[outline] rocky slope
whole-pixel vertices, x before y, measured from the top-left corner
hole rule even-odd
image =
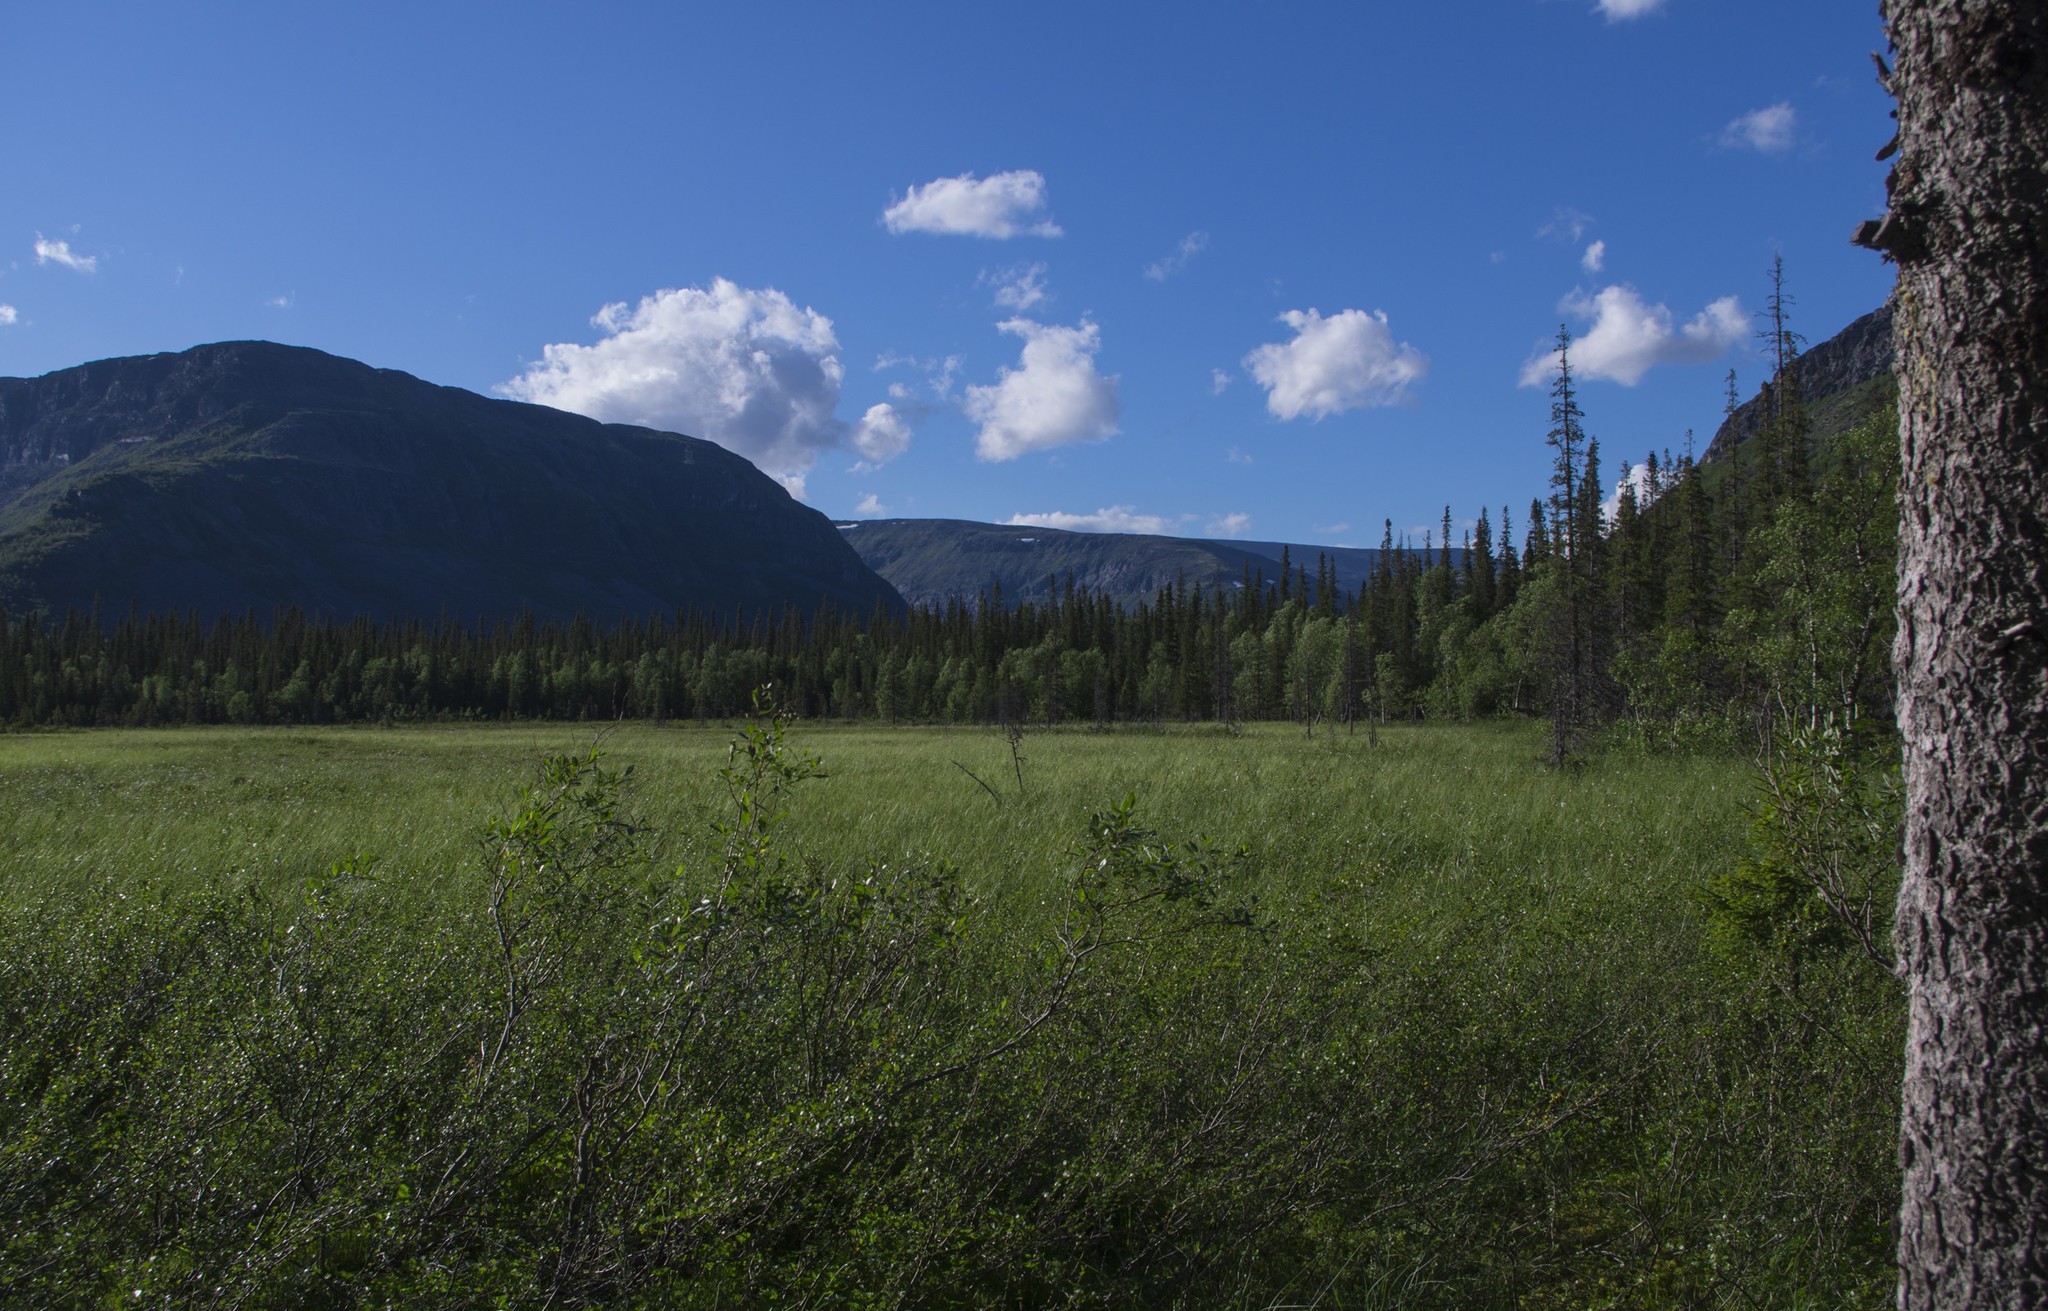
[[[1892,362],[1892,309],[1888,303],[1852,322],[1838,333],[1801,354],[1793,368],[1803,398],[1812,415],[1816,439],[1851,426],[1889,398]],[[1704,460],[1716,461],[1728,458],[1737,446],[1761,431],[1769,412],[1767,397],[1760,391],[1725,419],[1704,453]]]

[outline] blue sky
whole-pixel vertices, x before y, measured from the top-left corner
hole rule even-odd
[[[252,337],[312,346],[444,383],[702,435],[742,451],[830,516],[948,517],[1374,545],[1385,517],[1400,531],[1513,505],[1517,523],[1547,478],[1542,356],[1560,321],[1571,326],[1587,422],[1611,464],[1712,434],[1731,366],[1746,396],[1763,376],[1753,336],[1773,255],[1783,253],[1796,327],[1816,343],[1883,300],[1890,271],[1846,240],[1856,221],[1881,213],[1886,109],[1867,56],[1883,42],[1872,0],[1496,0],[1415,4],[1343,4],[104,5],[15,7],[0,92],[0,375],[33,375],[94,359]]]

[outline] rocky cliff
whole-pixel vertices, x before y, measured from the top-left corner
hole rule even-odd
[[[1802,396],[1809,405],[1848,395],[1892,375],[1892,308],[1887,304],[1856,320],[1834,336],[1802,353],[1792,367]],[[1705,460],[1727,459],[1735,447],[1760,431],[1769,413],[1769,400],[1761,391],[1727,417],[1704,452]]]

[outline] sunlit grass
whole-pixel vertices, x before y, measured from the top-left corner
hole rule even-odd
[[[1230,1218],[1239,1198],[1303,1187],[1301,1209],[1223,1246],[1242,1286],[1204,1288],[1187,1305],[1269,1307],[1296,1270],[1324,1306],[1385,1305],[1384,1290],[1444,1285],[1400,1305],[1864,1305],[1888,1284],[1900,1004],[1890,979],[1849,958],[1813,958],[1796,977],[1771,955],[1712,943],[1703,893],[1744,852],[1749,769],[1730,756],[1604,752],[1571,773],[1545,769],[1538,726],[1484,723],[1305,733],[1288,727],[1027,731],[1015,744],[1000,730],[797,724],[788,737],[826,770],[788,794],[771,853],[827,874],[798,919],[774,896],[728,903],[729,920],[666,916],[730,877],[763,894],[769,885],[718,861],[730,726],[190,729],[0,736],[0,923],[15,990],[0,1017],[23,1028],[17,1051],[80,1052],[77,1015],[118,1036],[129,1022],[169,1054],[108,1084],[126,1103],[137,1179],[163,1169],[149,1144],[168,1088],[212,1154],[216,1097],[239,1106],[286,1080],[285,1110],[418,1073],[387,1052],[482,1054],[512,976],[487,906],[484,823],[514,811],[542,756],[600,748],[622,769],[654,863],[617,868],[619,899],[573,900],[561,960],[588,970],[514,1046],[547,1075],[447,1141],[520,1122],[570,1107],[558,1090],[630,1031],[649,1042],[702,1038],[692,1025],[630,1027],[685,994],[721,1025],[674,1068],[745,1069],[672,1094],[658,1143],[619,1157],[664,1188],[732,1124],[746,1199],[760,1160],[811,1143],[823,1109],[903,1136],[786,1192],[795,1206],[832,1181],[890,1215],[889,1243],[958,1224],[963,1253],[1009,1275],[996,1224],[1044,1223],[1039,1250],[1066,1260],[1067,1207],[1110,1187],[1107,1215],[1199,1204]],[[1068,883],[1090,816],[1130,794],[1140,822],[1171,843],[1204,835],[1246,857],[1185,925],[1163,901],[1125,921],[1142,929],[1094,960],[1060,1021],[942,1096],[903,1100],[897,1062],[977,1049],[1039,1006],[1075,925],[1107,912]],[[97,1105],[26,1061],[11,1068],[81,1153],[104,1140]],[[873,1086],[829,1083],[848,1056],[832,1023],[852,997],[874,1045]],[[364,1206],[385,1214],[418,1146],[394,1129]],[[839,876],[928,860],[956,865],[969,898],[921,872],[848,887]],[[819,1250],[860,1251],[880,1230],[832,1215],[806,1231]],[[348,859],[373,881],[300,898],[296,886]],[[420,1116],[472,1066],[452,1058],[418,1083]],[[311,1034],[355,1072],[330,1084],[300,1061]],[[272,984],[291,968],[326,989],[317,1007]],[[250,1197],[278,1186],[253,1150],[239,1158]],[[526,1172],[513,1172],[480,1217],[523,1203]],[[122,1009],[177,977],[174,1012]],[[874,962],[876,986],[838,992],[851,962]],[[904,1161],[936,1153],[907,1205]],[[276,896],[152,900],[246,887]],[[1021,1179],[1017,1199],[984,1215],[987,1197]],[[716,948],[716,971],[666,974]],[[588,1011],[594,1048],[571,1044]]]
[[[1027,731],[1020,744],[1022,784],[1008,739],[999,730],[798,725],[792,740],[821,757],[826,773],[789,797],[785,831],[792,853],[825,862],[938,857],[957,863],[984,897],[1037,902],[1092,812],[1131,794],[1145,823],[1171,839],[1203,835],[1250,852],[1249,890],[1282,903],[1344,881],[1411,890],[1428,900],[1515,883],[1541,902],[1593,890],[1692,884],[1735,857],[1741,839],[1745,777],[1738,762],[1708,757],[1612,755],[1573,775],[1541,768],[1539,735],[1526,725],[1390,726],[1377,737],[1261,724],[1234,735],[1208,725],[1163,731]],[[542,754],[589,749],[600,731],[571,725],[473,727],[115,731],[0,736],[0,887],[13,900],[95,881],[193,887],[243,880],[295,882],[358,855],[425,902],[461,884],[483,821],[509,807]],[[610,762],[634,767],[634,806],[654,831],[660,860],[688,861],[729,804],[717,779],[731,731],[720,726],[626,726],[601,735]]]

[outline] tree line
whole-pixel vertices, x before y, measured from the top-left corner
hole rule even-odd
[[[494,719],[724,719],[745,713],[755,688],[772,683],[785,707],[802,716],[955,723],[1075,723],[1296,720],[1307,728],[1409,717],[1549,716],[1560,763],[1603,724],[1666,736],[1740,728],[1765,732],[1788,717],[1888,720],[1896,455],[1887,414],[1816,447],[1792,366],[1798,347],[1775,296],[1770,421],[1726,460],[1652,452],[1613,487],[1579,405],[1562,329],[1552,404],[1553,487],[1516,521],[1511,508],[1479,509],[1454,546],[1451,509],[1419,548],[1387,524],[1372,573],[1354,590],[1339,585],[1333,562],[1283,559],[1275,578],[1251,570],[1229,587],[1176,583],[1129,607],[1065,581],[1046,601],[1008,604],[996,588],[971,601],[859,616],[827,609],[720,616],[684,613],[603,627],[587,619],[477,623],[324,619],[293,609],[208,619],[196,613],[0,617],[0,723],[16,727],[217,723],[296,724]]]

